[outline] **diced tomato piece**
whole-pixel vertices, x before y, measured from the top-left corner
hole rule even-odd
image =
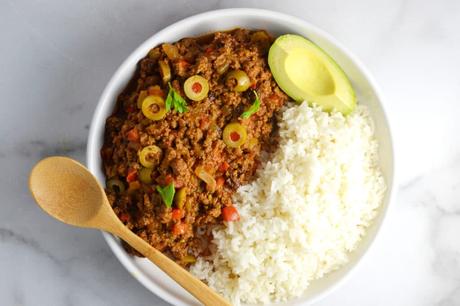
[[[218,177],[216,180],[216,186],[219,188],[223,186],[225,182],[225,181],[224,177],[220,176],[222,177]]]
[[[236,207],[232,206],[227,206],[222,209],[223,220],[229,222],[235,221],[239,221],[240,217]]]
[[[121,213],[119,217],[120,220],[125,223],[128,222],[130,217],[129,214],[125,213]]]
[[[177,221],[181,220],[182,216],[183,213],[181,209],[175,208],[176,209],[172,209],[172,219],[176,221]]]
[[[208,54],[213,53],[211,52],[215,49],[212,47],[208,47],[205,49],[205,53]]]
[[[218,169],[219,169],[220,172],[224,172],[231,166],[226,162],[224,160],[224,162],[220,164]]]
[[[251,84],[250,87],[252,89],[256,89],[257,85],[257,83],[255,82]]]
[[[182,235],[186,232],[187,228],[187,224],[186,223],[182,223],[178,222],[180,223],[175,223],[172,229],[172,233],[175,235]]]
[[[138,128],[134,128],[129,131],[128,131],[127,135],[127,139],[132,142],[138,142],[139,140],[139,133],[137,129]]]
[[[132,182],[136,180],[138,176],[137,170],[133,168],[129,168],[128,171],[126,178],[126,180],[128,183]]]

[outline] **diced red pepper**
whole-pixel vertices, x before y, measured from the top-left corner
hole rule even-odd
[[[208,54],[213,53],[211,52],[215,49],[212,47],[208,47],[205,49],[205,53]]]
[[[126,180],[128,183],[132,182],[136,180],[138,176],[137,170],[133,168],[129,168],[127,173]]]
[[[129,131],[128,131],[127,135],[127,139],[132,142],[138,142],[139,140],[139,133],[137,129],[138,128],[134,128]]]
[[[172,176],[168,174],[168,176],[167,174],[164,180],[165,182],[165,185],[168,185],[173,182],[173,178]]]
[[[187,224],[186,223],[182,223],[178,222],[180,223],[175,223],[172,229],[172,233],[175,235],[182,235],[186,232],[187,228]]]
[[[224,172],[231,166],[226,162],[225,161],[223,162],[219,165],[219,168],[218,168],[220,172]]]
[[[182,59],[178,61],[178,65],[179,65],[181,69],[184,69],[188,67],[189,65],[190,67],[190,63],[187,60],[183,59]]]
[[[125,223],[128,222],[130,217],[129,214],[125,213],[121,213],[119,217],[120,220]]]
[[[236,208],[232,204],[231,206],[227,206],[222,209],[223,220],[229,222],[235,221],[239,221],[240,219],[239,213],[238,212]]]
[[[173,183],[175,188],[179,188],[183,187],[184,183],[180,178],[175,178],[171,175],[169,174],[165,176],[164,180],[164,184],[165,186],[170,184]]]
[[[257,83],[255,82],[251,84],[250,87],[252,89],[256,89],[257,85]]]
[[[225,181],[224,177],[220,176],[222,177],[218,177],[216,180],[216,184],[217,188],[219,188],[223,186],[225,182]]]
[[[182,216],[182,212],[183,213],[181,209],[175,208],[176,209],[172,209],[172,219],[176,221],[177,221],[181,220]]]

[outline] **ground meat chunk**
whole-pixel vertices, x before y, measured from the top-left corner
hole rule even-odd
[[[190,256],[209,255],[213,227],[222,223],[222,207],[232,205],[232,195],[238,187],[251,182],[260,163],[261,153],[272,149],[276,144],[276,114],[287,101],[287,96],[279,89],[270,72],[267,61],[267,54],[272,38],[268,35],[257,35],[258,39],[254,39],[255,31],[237,29],[227,32],[218,32],[195,38],[186,38],[167,46],[167,53],[164,45],[153,48],[145,58],[140,60],[137,71],[123,92],[119,95],[114,113],[106,121],[104,144],[101,153],[104,172],[108,180],[115,180],[125,186],[124,190],[107,188],[106,193],[116,214],[128,227],[150,244],[183,265],[190,262]],[[169,66],[171,73],[169,85],[187,101],[187,111],[182,113],[171,109],[162,120],[154,121],[146,118],[137,102],[142,103],[142,95],[156,95],[166,99],[170,86],[163,80],[164,72],[160,71],[160,62]],[[193,75],[199,75],[205,78],[209,85],[208,95],[201,101],[187,100],[183,90],[184,80]],[[223,131],[228,123],[240,123],[247,130],[247,141],[237,148],[228,147],[223,140]],[[236,69],[243,70],[252,82],[250,88],[243,92],[234,91],[235,81],[225,77],[228,72]],[[155,145],[161,149],[161,154],[153,157],[153,168],[144,169],[139,159],[139,153],[145,146]],[[174,188],[176,196],[171,206],[167,205],[157,190],[171,184]],[[254,101],[255,97],[253,90],[257,92],[261,102],[258,111],[248,118],[242,120],[241,115]],[[217,182],[215,187],[197,177],[197,167],[201,167]],[[132,250],[126,246],[133,255],[141,255]]]

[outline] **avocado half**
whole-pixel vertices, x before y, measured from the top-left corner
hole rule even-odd
[[[268,56],[268,61],[271,71],[276,82],[285,93],[297,102],[307,101],[311,104],[314,103],[318,105],[325,111],[329,111],[335,110],[347,115],[353,111],[356,105],[356,96],[349,80],[344,72],[332,58],[316,45],[302,36],[290,34],[279,36],[270,48]]]

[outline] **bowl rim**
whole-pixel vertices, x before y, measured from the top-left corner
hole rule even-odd
[[[98,101],[91,120],[88,136],[86,155],[86,164],[92,173],[101,166],[96,163],[94,156],[99,153],[100,148],[96,148],[96,139],[101,136],[96,133],[96,123],[104,103],[114,90],[114,86],[125,73],[124,72],[130,65],[133,58],[137,58],[140,53],[147,47],[151,47],[151,43],[155,38],[176,28],[195,23],[201,19],[214,18],[221,16],[238,18],[243,15],[247,17],[255,17],[272,18],[282,22],[288,21],[300,24],[332,45],[347,57],[360,71],[372,89],[379,102],[383,119],[386,124],[392,162],[391,174],[386,191],[388,200],[384,208],[379,213],[381,217],[380,225],[376,228],[374,237],[369,242],[367,247],[353,266],[337,281],[322,292],[314,296],[307,301],[302,301],[302,305],[315,303],[334,291],[345,283],[358,268],[367,256],[375,242],[379,237],[394,198],[394,186],[396,186],[396,173],[394,147],[391,125],[387,115],[383,101],[385,101],[380,89],[375,80],[363,63],[351,52],[332,36],[314,25],[298,17],[265,9],[251,8],[229,8],[208,11],[190,16],[173,23],[152,35],[132,51],[119,66],[106,85]],[[186,305],[183,301],[150,280],[144,272],[134,264],[129,255],[124,251],[116,238],[108,232],[100,231],[114,254],[131,275],[150,291],[165,301],[177,305]]]

